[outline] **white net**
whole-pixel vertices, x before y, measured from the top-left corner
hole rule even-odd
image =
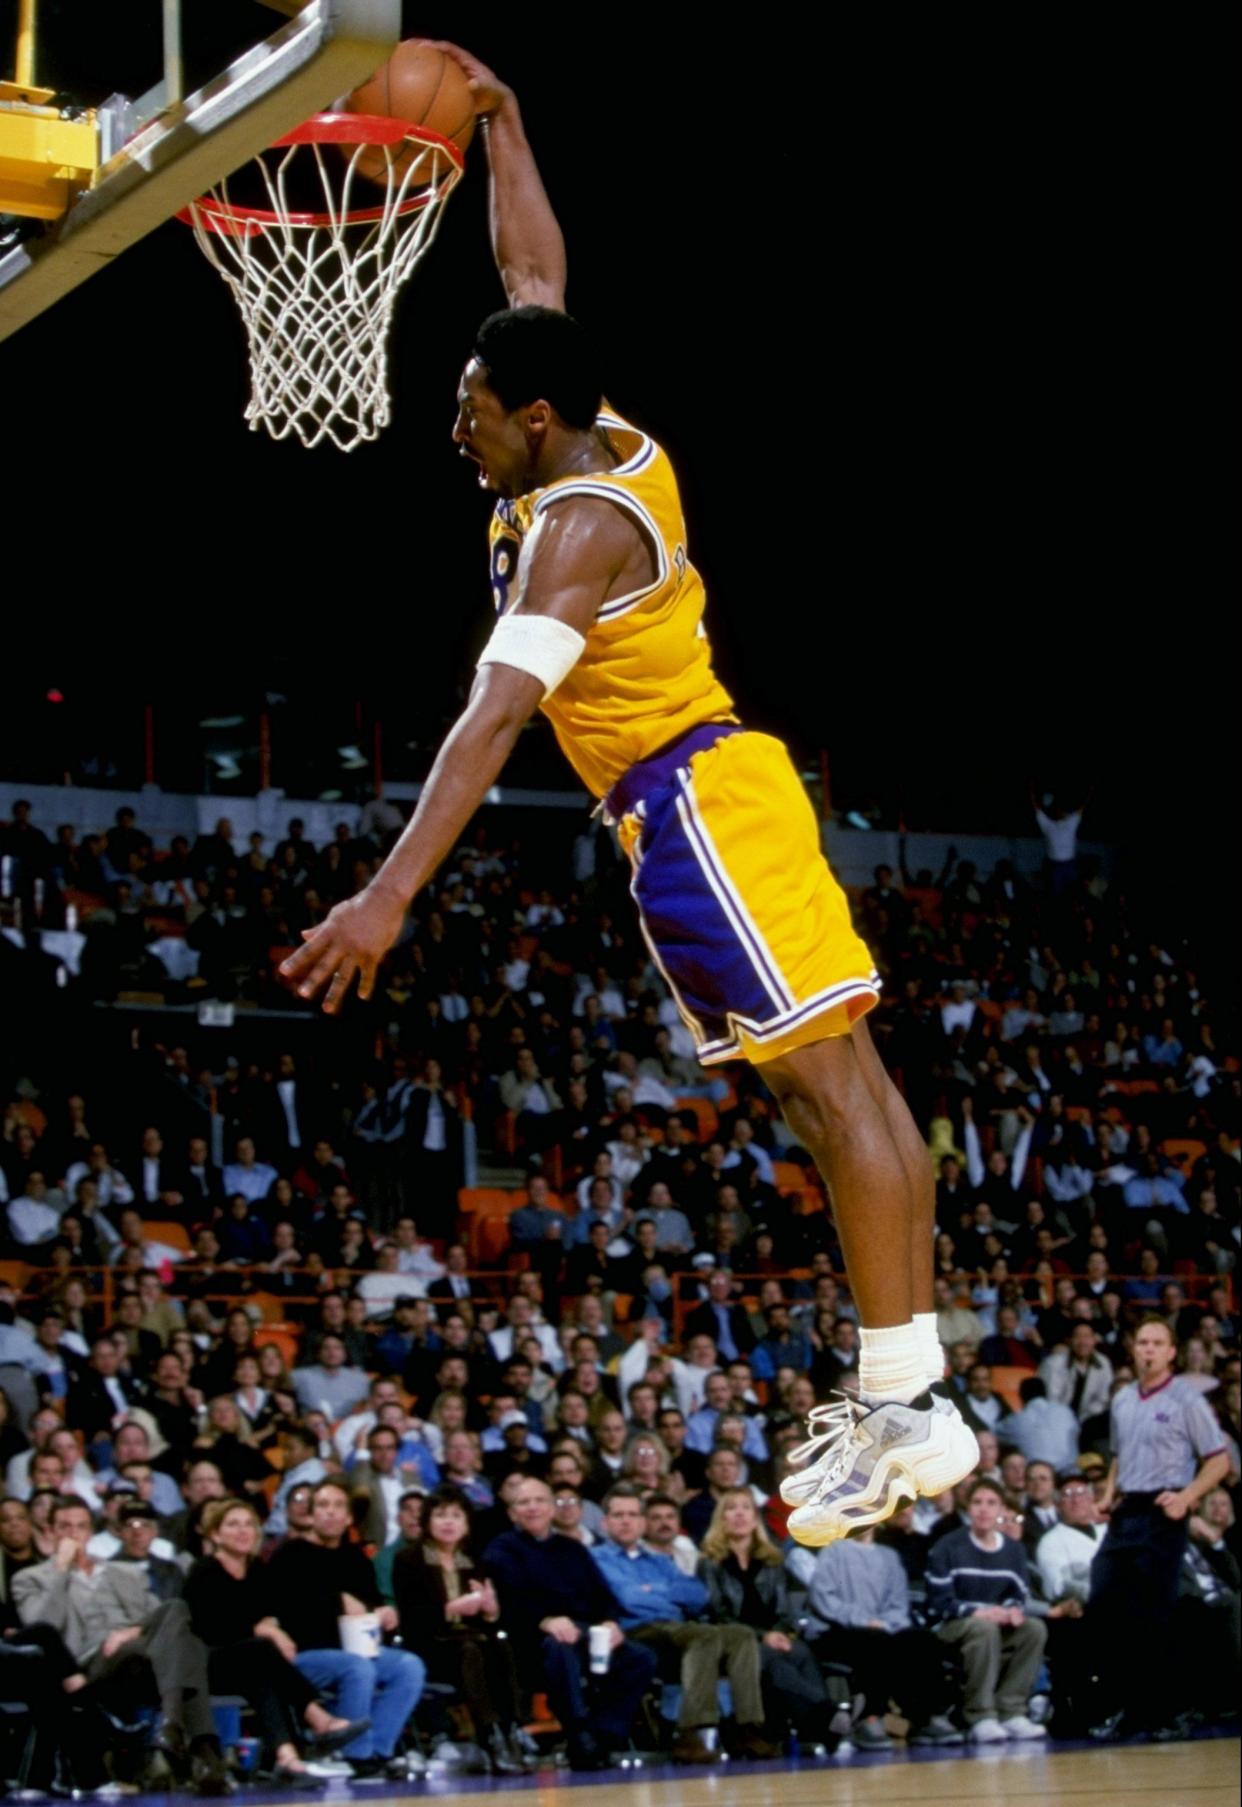
[[[386,348],[396,295],[434,238],[445,201],[461,175],[460,165],[440,141],[423,140],[412,133],[395,145],[345,145],[315,141],[289,142],[253,160],[249,171],[259,173],[269,204],[261,209],[232,199],[228,180],[192,204],[186,213],[203,252],[228,285],[241,312],[248,340],[252,392],[244,414],[253,431],[262,426],[277,441],[293,434],[309,449],[327,440],[345,452],[377,437],[391,417]],[[292,204],[312,182],[314,212]],[[387,178],[374,181],[359,171],[363,159],[376,174],[381,157]]]

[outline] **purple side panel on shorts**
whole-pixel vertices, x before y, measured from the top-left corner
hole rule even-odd
[[[648,798],[640,845],[641,858],[632,889],[659,958],[688,1011],[700,1022],[708,1040],[730,1037],[729,1010],[761,1021],[773,1015],[773,999],[713,891],[676,811],[677,782]]]

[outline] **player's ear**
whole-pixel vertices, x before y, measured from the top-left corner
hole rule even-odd
[[[526,407],[526,422],[528,437],[542,437],[546,432],[550,423],[552,412],[550,405],[546,401],[538,400]]]

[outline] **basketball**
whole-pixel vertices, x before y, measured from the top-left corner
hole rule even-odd
[[[430,128],[465,151],[473,134],[475,122],[474,102],[465,73],[455,61],[439,49],[418,39],[401,42],[389,60],[364,84],[352,92],[344,104],[344,110],[395,118]],[[383,147],[364,148],[355,166],[360,174],[383,186],[387,181],[387,163]],[[411,160],[420,154],[417,146],[409,145],[393,153],[395,180],[403,180]]]

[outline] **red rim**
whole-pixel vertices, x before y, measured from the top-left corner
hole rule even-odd
[[[426,126],[378,115],[343,113],[321,113],[313,116],[278,141],[271,149],[307,144],[340,144],[391,145],[406,140],[443,150],[460,175],[464,170],[464,155],[454,142]],[[351,209],[342,214],[293,212],[283,216],[271,210],[217,202],[211,195],[204,195],[178,213],[179,221],[227,235],[248,235],[270,225],[286,224],[298,227],[326,227],[335,223],[366,224],[383,219],[388,211],[385,205]],[[399,217],[423,209],[441,194],[448,174],[436,184],[427,186],[401,203],[396,211]]]

